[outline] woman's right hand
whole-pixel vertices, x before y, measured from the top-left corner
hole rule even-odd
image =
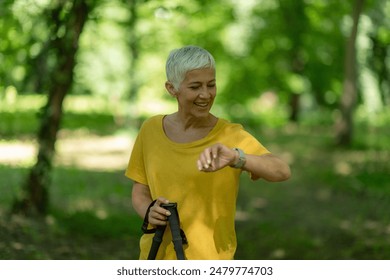
[[[154,204],[150,209],[149,213],[148,218],[150,224],[156,226],[162,226],[167,225],[167,220],[171,213],[167,210],[165,208],[161,207],[161,204],[164,204],[169,203],[169,200],[163,197],[159,197]]]

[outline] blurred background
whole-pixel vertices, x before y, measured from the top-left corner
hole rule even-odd
[[[170,50],[185,45],[198,45],[210,50],[217,62],[218,95],[212,112],[217,116],[241,123],[269,149],[290,163],[293,178],[282,183],[253,182],[243,173],[237,205],[237,223],[238,247],[236,259],[390,259],[390,82],[390,2],[385,0],[280,0],[276,1],[256,0],[28,0],[0,0],[0,259],[138,259],[141,220],[131,207],[131,183],[124,175],[134,139],[143,120],[155,114],[168,114],[176,111],[176,101],[165,92],[165,61]]]

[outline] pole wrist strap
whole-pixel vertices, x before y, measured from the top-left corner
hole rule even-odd
[[[148,206],[144,219],[142,226],[142,231],[146,234],[154,233],[156,232],[156,228],[148,229],[149,222],[148,217],[150,210],[151,207],[155,204],[156,200],[153,200],[149,206]]]

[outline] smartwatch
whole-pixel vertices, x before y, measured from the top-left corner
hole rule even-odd
[[[234,168],[240,169],[245,165],[246,161],[246,157],[245,154],[241,149],[237,148],[233,148],[233,150],[237,151],[239,154],[239,158],[238,162],[234,165],[231,166]]]

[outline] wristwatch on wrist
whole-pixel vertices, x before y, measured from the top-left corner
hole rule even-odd
[[[246,158],[245,154],[241,149],[237,148],[233,148],[233,150],[237,151],[239,155],[239,159],[237,163],[231,166],[234,168],[240,169],[244,166],[246,162]]]

